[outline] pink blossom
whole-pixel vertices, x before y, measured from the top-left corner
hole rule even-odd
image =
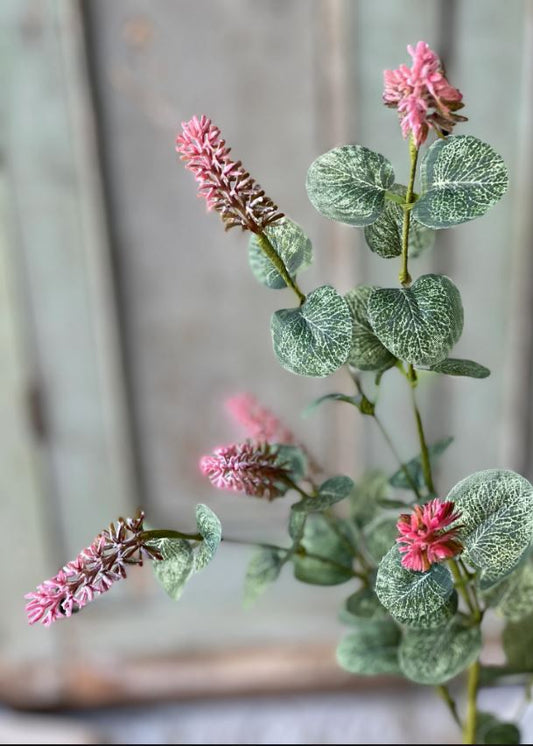
[[[443,73],[439,58],[425,42],[419,41],[414,49],[409,45],[407,49],[413,60],[412,68],[402,65],[397,70],[384,70],[385,87],[382,99],[387,106],[398,109],[403,136],[407,137],[412,133],[416,147],[424,143],[428,136],[429,128],[433,128],[439,136],[443,136],[450,133],[457,122],[467,120],[454,112],[463,107],[462,96],[459,90],[450,85]]]
[[[82,550],[76,559],[68,563],[52,578],[39,585],[35,591],[26,595],[26,611],[30,625],[39,622],[48,627],[56,619],[70,616],[82,608],[97,596],[109,590],[113,583],[126,577],[126,565],[142,565],[144,556],[156,559],[160,558],[157,552],[144,544],[142,538],[144,513],[140,510],[135,518],[121,519],[98,535],[90,546]]]
[[[253,443],[248,441],[240,444],[233,444],[215,449],[212,455],[202,457],[200,461],[200,468],[203,474],[209,478],[213,485],[221,489],[244,493],[251,496],[264,497],[270,500],[283,495],[286,491],[289,484],[290,472],[285,465],[279,463],[277,451],[267,442]]]
[[[408,569],[418,571],[428,571],[431,565],[452,557],[461,552],[463,548],[456,536],[459,526],[444,530],[459,518],[459,512],[454,512],[454,503],[450,501],[442,502],[438,499],[434,499],[423,506],[415,505],[412,514],[402,514],[397,523],[397,527],[401,535],[396,539],[399,551],[403,554],[402,565]]]
[[[182,133],[176,138],[176,149],[188,170],[192,171],[198,183],[198,196],[205,198],[209,210],[214,209],[220,214],[227,230],[232,227],[238,226],[256,233],[262,233],[267,226],[283,217],[283,214],[243,167],[240,161],[235,162],[229,157],[230,149],[220,135],[220,129],[211,123],[210,119],[203,115],[199,119],[195,116],[187,122],[182,122]]]
[[[246,429],[248,437],[254,440],[286,444],[295,444],[295,438],[293,434],[268,408],[263,406],[254,396],[248,393],[241,393],[227,399],[225,405],[227,410],[237,423],[243,425]]]

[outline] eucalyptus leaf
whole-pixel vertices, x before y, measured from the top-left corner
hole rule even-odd
[[[527,479],[510,470],[491,469],[477,472],[464,479],[455,486],[448,495],[447,500],[453,501],[460,514],[458,536],[465,548],[464,555],[466,560],[482,572],[482,580],[485,586],[498,581],[514,569],[528,548],[533,536],[533,488]]]
[[[424,487],[424,478],[422,464],[422,458],[420,454],[404,465],[410,476],[413,484],[420,488]],[[435,466],[438,458],[448,447],[454,441],[453,437],[449,436],[429,446],[428,450],[431,466]],[[403,489],[411,489],[412,486],[403,469],[399,469],[390,477],[389,481],[392,486]]]
[[[294,279],[298,271],[306,268],[311,263],[312,255],[311,241],[307,237],[299,226],[286,216],[265,228],[265,233],[274,249],[283,261],[290,275]],[[257,280],[262,284],[272,289],[281,289],[286,287],[286,283],[270,260],[262,250],[255,234],[252,234],[249,241],[248,254],[250,267]]]
[[[365,227],[364,232],[365,239],[370,249],[375,253],[384,258],[390,258],[400,256],[402,252],[402,235],[404,219],[404,211],[401,205],[392,200],[387,200],[384,209],[373,224]],[[414,258],[433,246],[435,235],[434,231],[422,225],[411,217],[408,244],[408,257]],[[407,191],[405,186],[394,184],[390,191],[405,198]]]
[[[385,193],[394,183],[394,173],[390,162],[381,155],[359,145],[346,145],[331,150],[317,158],[311,165],[307,174],[306,187],[309,198],[314,207],[325,217],[355,226],[364,226],[373,223],[384,208]]]
[[[348,304],[353,320],[351,347],[347,362],[359,370],[369,370],[376,371],[390,367],[396,362],[396,358],[388,351],[375,335],[368,318],[368,299],[376,287],[368,285],[360,285],[345,294],[345,299]]]
[[[181,596],[187,582],[194,571],[195,565],[193,548],[187,540],[163,538],[151,542],[162,555],[163,559],[152,562],[152,567],[155,577],[166,592],[173,600],[178,600]]]
[[[244,606],[249,607],[256,601],[258,597],[264,593],[268,586],[274,582],[279,576],[283,565],[283,558],[285,554],[273,548],[268,548],[259,548],[253,555],[249,563],[245,577],[244,592]]]
[[[272,315],[271,328],[274,351],[281,365],[288,370],[299,375],[314,377],[324,377],[332,373],[345,363],[351,347],[352,327],[351,315],[346,301],[330,286],[325,285],[310,293],[303,304],[297,308],[279,310]]]
[[[533,613],[533,563],[530,561],[523,565],[518,571],[510,576],[514,581],[502,598],[496,607],[498,611],[502,616],[511,621],[517,621]]]
[[[518,621],[508,621],[505,626],[502,635],[502,639],[503,647],[509,666],[514,667],[521,671],[528,671],[533,673],[533,613],[528,616],[522,618]]]
[[[462,376],[480,379],[487,378],[490,374],[490,370],[483,365],[467,359],[460,359],[448,358],[430,367],[430,370],[438,373],[455,376]]]
[[[340,393],[330,393],[320,397],[311,402],[303,411],[302,416],[306,417],[312,413],[323,403],[327,401],[342,401],[358,408],[362,397],[358,396],[353,397]]]
[[[316,496],[303,498],[302,500],[292,506],[292,511],[302,511],[306,513],[316,512],[320,512],[345,499],[349,496],[354,488],[354,482],[349,477],[340,475],[331,478],[322,483],[318,489],[318,493]]]
[[[288,531],[291,538],[296,546],[298,546],[303,536],[305,525],[308,513],[303,511],[295,510],[293,505],[290,513]]]
[[[478,744],[498,744],[502,745],[513,744],[521,744],[520,729],[513,723],[500,721],[490,713],[478,712],[476,720],[476,737],[475,742]]]
[[[287,470],[292,481],[296,483],[300,482],[306,476],[308,469],[308,460],[306,454],[297,446],[285,444],[272,444],[277,453],[276,464],[283,467]]]
[[[343,623],[352,626],[358,626],[363,623],[372,621],[376,619],[382,619],[388,616],[387,612],[381,604],[374,591],[369,588],[361,588],[347,598],[343,604],[339,613],[339,620]]]
[[[395,540],[398,535],[397,522],[397,518],[392,518],[384,516],[378,516],[375,520],[365,526],[363,533],[366,549],[375,562],[379,563],[383,557],[391,548],[395,544]]]
[[[198,532],[202,535],[203,541],[199,544],[195,554],[195,558],[194,569],[197,571],[203,569],[212,559],[220,543],[222,536],[222,529],[220,521],[216,515],[210,508],[203,504],[196,505],[196,520]]]
[[[399,623],[419,629],[431,629],[441,627],[454,615],[457,609],[457,596],[450,573],[446,567],[440,564],[433,564],[427,572],[416,572],[404,568],[401,563],[401,556],[397,547],[393,546],[381,561],[378,570],[375,589],[380,602]]]
[[[430,685],[439,685],[456,676],[476,660],[481,650],[482,643],[480,626],[468,626],[461,618],[453,618],[447,625],[438,629],[409,629],[405,631],[399,649],[399,660],[402,673],[408,678],[418,683]]]
[[[396,624],[391,621],[384,620],[360,627],[351,632],[343,638],[337,648],[336,655],[339,665],[345,670],[353,674],[367,675],[399,673],[398,650],[401,634]]]
[[[354,579],[352,566],[353,555],[350,549],[350,539],[341,520],[334,519],[330,522],[320,514],[312,514],[307,517],[304,529],[304,534],[301,544],[306,551],[314,556],[296,554],[292,557],[295,577],[302,582],[317,585],[336,585]]]
[[[359,526],[365,526],[378,512],[380,501],[387,498],[389,492],[388,479],[386,474],[377,468],[364,473],[355,486],[350,496],[350,516]]]
[[[442,275],[429,274],[421,276],[410,288],[383,288],[374,290],[368,300],[368,317],[374,332],[383,345],[397,358],[413,365],[430,366],[443,360],[461,335],[463,327],[463,309],[459,291],[449,278]]]
[[[502,197],[508,187],[508,175],[503,159],[487,144],[470,135],[464,136],[450,136],[433,143],[427,152],[421,166],[422,193],[412,210],[412,217],[427,227],[437,229],[445,228],[465,222],[481,216]]]

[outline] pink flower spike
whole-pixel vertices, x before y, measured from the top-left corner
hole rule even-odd
[[[262,233],[267,226],[283,217],[275,203],[271,200],[243,167],[240,161],[235,162],[230,157],[230,149],[220,135],[220,130],[203,114],[199,119],[195,116],[187,122],[182,122],[182,133],[176,138],[176,149],[185,163],[185,167],[193,173],[198,184],[198,196],[206,200],[208,210],[214,209],[220,214],[227,230],[236,226],[254,233]]]
[[[135,518],[121,519],[98,535],[90,546],[82,550],[76,559],[68,563],[50,580],[46,580],[33,592],[26,595],[26,612],[30,625],[39,622],[48,627],[55,620],[70,616],[82,608],[96,597],[110,589],[114,582],[126,577],[126,564],[142,565],[144,557],[159,558],[158,553],[144,544],[142,538],[144,513],[140,510]]]
[[[448,526],[456,522],[460,516],[460,512],[454,512],[455,504],[450,501],[442,502],[438,499],[434,499],[423,506],[415,505],[411,514],[402,514],[397,522],[397,526],[400,536],[396,539],[399,551],[403,554],[402,565],[407,569],[422,572],[429,570],[432,564],[451,558],[462,552],[463,546],[457,538],[458,526],[446,530]]]
[[[227,399],[224,406],[236,422],[244,426],[250,439],[292,445],[296,442],[294,436],[269,409],[265,407],[252,395],[248,393],[241,393]]]
[[[384,70],[384,86],[383,100],[386,106],[397,108],[403,136],[412,135],[417,148],[426,141],[430,127],[441,137],[450,133],[457,122],[466,121],[466,117],[454,113],[463,107],[462,96],[459,90],[451,86],[444,75],[439,58],[425,42],[419,41],[414,49],[410,45],[406,48],[413,61],[412,68],[402,64],[397,70]]]
[[[200,461],[200,471],[209,478],[213,485],[221,489],[244,493],[249,496],[264,497],[270,500],[283,495],[287,490],[290,473],[286,467],[278,463],[277,451],[265,442],[259,443],[246,442],[239,444],[233,444],[215,449],[212,455],[203,457]]]

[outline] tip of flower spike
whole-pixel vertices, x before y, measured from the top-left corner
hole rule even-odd
[[[400,535],[396,539],[399,551],[402,555],[402,566],[407,569],[422,572],[429,570],[431,565],[451,558],[462,552],[463,547],[457,537],[459,527],[456,522],[460,516],[453,502],[434,499],[423,506],[415,505],[411,514],[403,514],[398,518],[397,527]]]

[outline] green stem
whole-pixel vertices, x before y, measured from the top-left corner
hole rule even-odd
[[[408,251],[411,205],[414,200],[414,184],[415,180],[418,155],[418,149],[415,144],[412,136],[409,143],[410,163],[410,173],[405,202],[403,207],[404,213],[402,232],[402,263],[399,278],[400,284],[404,287],[408,287],[411,283],[411,278],[408,271]]]
[[[477,710],[477,695],[479,683],[480,664],[478,659],[469,667],[468,672],[467,697],[467,714],[463,732],[463,743],[468,744],[476,744]]]
[[[419,442],[420,442],[422,470],[427,488],[430,494],[435,494],[435,489],[432,474],[431,463],[421,417],[416,401],[415,390],[417,383],[416,371],[410,363],[408,372],[408,376],[410,383],[412,404],[415,417]]]
[[[451,696],[448,689],[445,685],[439,685],[435,687],[437,692],[440,697],[441,697],[448,707],[452,716],[454,720],[461,730],[463,729],[463,725],[459,716],[456,704],[454,700]]]
[[[382,435],[396,459],[411,489],[415,495],[417,500],[420,500],[420,493],[416,484],[412,476],[406,466],[403,462],[388,432],[385,428],[380,418],[374,413],[374,419]]]
[[[291,288],[297,296],[301,305],[305,302],[306,298],[298,286],[295,280],[291,277],[285,264],[277,252],[272,245],[267,236],[263,233],[256,234],[257,241],[261,249],[275,267],[287,286]]]
[[[476,607],[468,591],[468,584],[461,572],[458,562],[454,559],[450,559],[448,562],[454,581],[455,586],[466,604],[473,618],[477,618],[477,612]]]

